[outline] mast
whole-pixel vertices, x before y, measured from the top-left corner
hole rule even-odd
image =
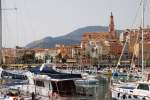
[[[144,28],[144,1],[146,0],[142,0],[142,9],[141,7],[142,12],[141,10],[142,14],[141,18],[142,20],[142,36],[141,45],[142,51],[141,49],[142,55],[141,54],[142,59],[142,80],[144,77],[144,53],[143,46],[144,38],[143,40]]]
[[[2,63],[2,5],[1,7],[2,3],[1,1],[3,0],[0,0],[0,66]]]

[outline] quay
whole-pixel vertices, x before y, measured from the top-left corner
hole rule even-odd
[[[13,69],[25,69],[29,67],[33,67],[38,66],[43,64],[3,64],[2,65],[1,64],[2,68],[6,69],[4,68]]]

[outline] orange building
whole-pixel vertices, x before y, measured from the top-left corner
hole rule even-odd
[[[62,55],[62,57],[73,58],[74,58],[78,55],[76,54],[80,55],[81,49],[80,45],[64,45],[60,44],[55,47],[58,49],[58,53],[61,53]]]
[[[119,57],[122,51],[123,46],[122,45],[120,42],[110,42],[110,54],[113,55],[118,56],[119,54]]]
[[[95,48],[97,48],[98,53],[94,55],[119,55],[120,55],[122,50],[122,45],[118,38],[117,37],[115,29],[114,21],[112,13],[111,12],[110,21],[108,32],[88,32],[84,33],[81,39],[81,45],[83,52],[86,52],[86,49],[90,47]]]
[[[2,51],[2,60],[4,64],[14,64],[15,63],[16,55],[16,50],[12,48],[3,48]]]

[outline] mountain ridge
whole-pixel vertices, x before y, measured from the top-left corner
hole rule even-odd
[[[48,36],[42,39],[34,41],[26,45],[27,48],[51,48],[55,47],[56,44],[63,44],[68,45],[75,44],[79,44],[82,36],[84,34],[82,33],[89,32],[106,32],[108,31],[108,27],[106,26],[87,26],[85,27],[79,28],[71,32],[61,36],[55,37]],[[117,30],[117,34],[118,33],[122,32],[122,30]]]

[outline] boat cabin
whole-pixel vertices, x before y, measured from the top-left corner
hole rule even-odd
[[[141,82],[137,84],[137,88],[133,90],[133,95],[136,95],[136,97],[140,98],[144,98],[140,100],[149,100],[150,98],[150,83],[148,82]]]
[[[45,94],[50,95],[47,93],[56,93],[62,96],[67,95],[74,95],[76,92],[76,87],[74,81],[70,79],[58,79],[60,80],[56,79],[50,79],[42,78],[44,79],[37,77],[39,78],[34,78],[33,81],[34,79],[35,91],[36,94],[45,95]]]
[[[144,82],[140,82],[142,83],[138,83],[137,88],[139,90],[143,90],[150,91],[150,83]]]

